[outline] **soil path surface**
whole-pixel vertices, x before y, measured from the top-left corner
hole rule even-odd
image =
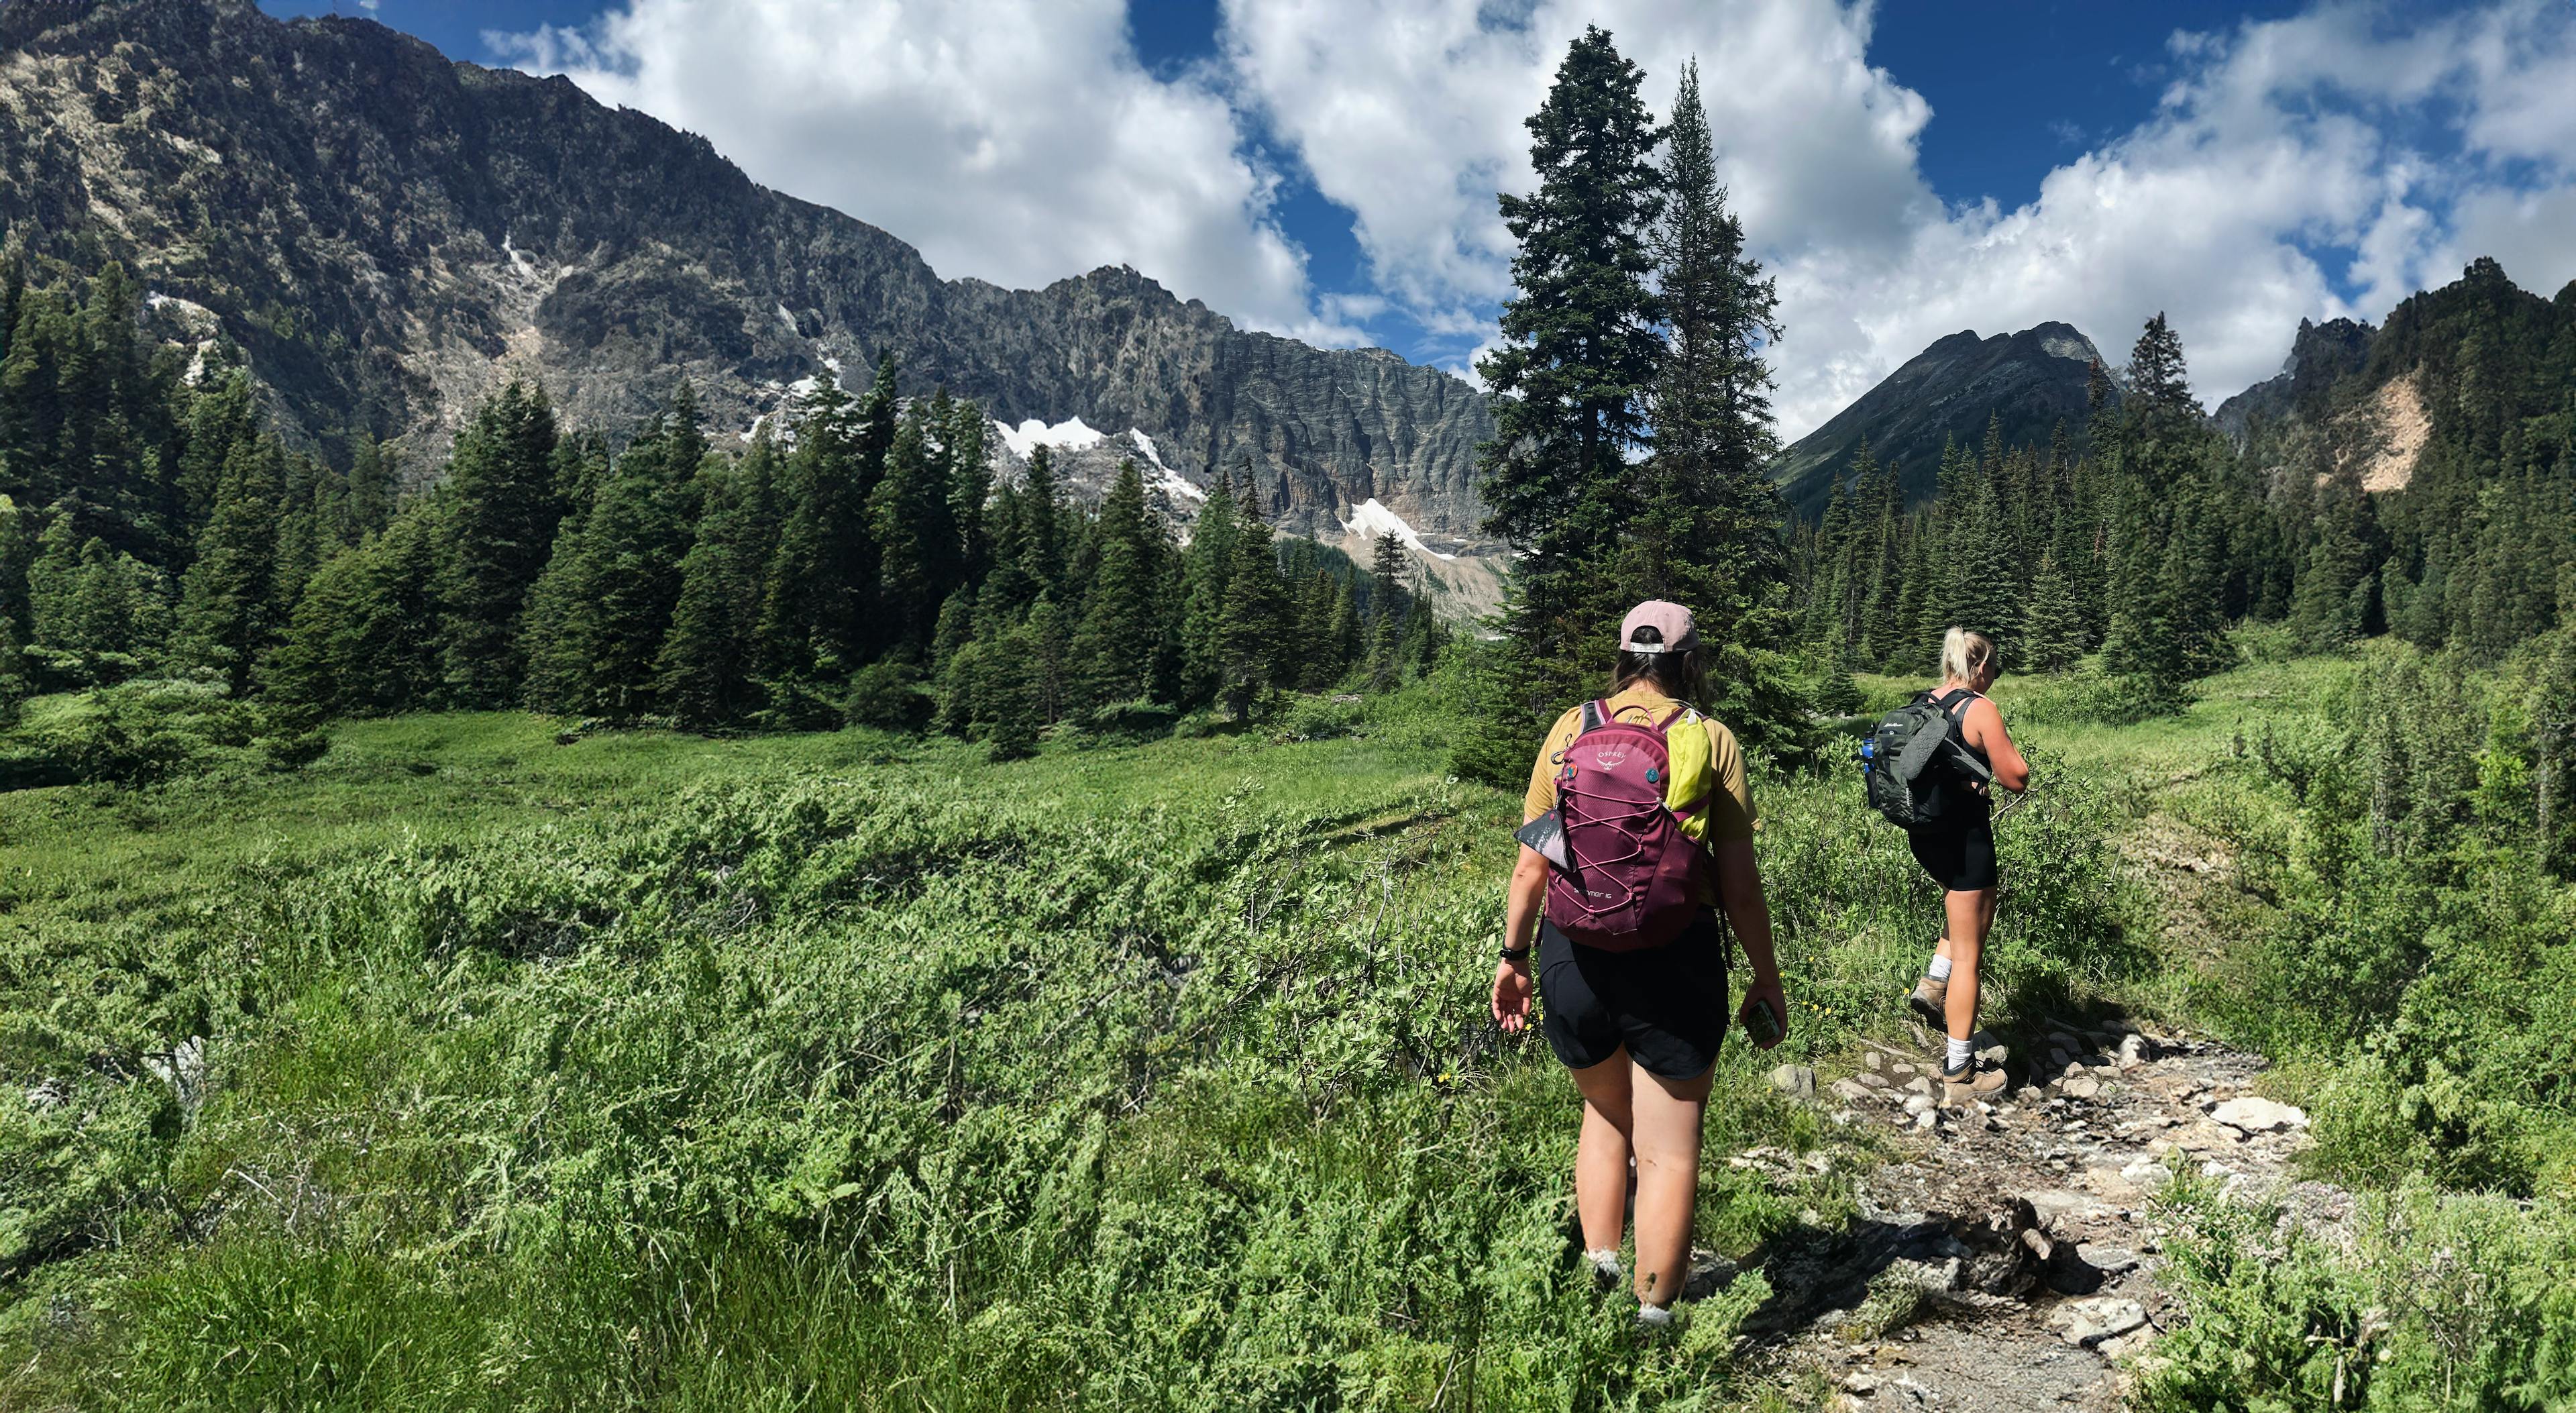
[[[1749,1325],[1787,1380],[1815,1370],[1834,1391],[1834,1406],[1854,1410],[2104,1410],[2122,1407],[2129,1363],[2178,1317],[2159,1282],[2163,1238],[2149,1210],[2151,1195],[2179,1170],[2197,1170],[2253,1197],[2284,1196],[2308,1221],[2337,1221],[2343,1197],[2332,1187],[2291,1183],[2291,1155],[2306,1142],[2304,1114],[2249,1093],[2264,1060],[2202,1039],[2064,1024],[2010,1066],[2032,1080],[1992,1104],[1944,1110],[1930,1048],[1868,1047],[1860,1071],[1813,1094],[1839,1125],[1884,1133],[1898,1152],[1858,1181],[1859,1220],[1841,1234],[1804,1228],[1753,1254],[1776,1293]],[[1796,1176],[1800,1163],[1780,1150],[1758,1149],[1725,1160]],[[1813,1085],[1813,1076],[1784,1066],[1773,1082],[1793,1090]]]

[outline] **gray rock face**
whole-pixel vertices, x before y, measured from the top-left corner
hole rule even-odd
[[[1880,464],[1894,464],[1908,500],[1928,498],[1934,488],[1944,442],[1952,438],[1971,448],[1981,444],[1990,417],[1999,417],[2005,442],[2046,444],[2060,421],[2080,440],[2087,423],[2090,365],[2101,356],[2093,343],[2070,325],[2050,321],[2014,334],[1980,338],[1972,329],[1940,339],[1829,421],[1785,450],[1771,469],[1793,507],[1811,516],[1822,507],[1835,477],[1849,474],[1851,459],[1865,437]]]
[[[326,445],[360,428],[435,451],[485,394],[515,370],[541,377],[572,421],[622,432],[690,377],[717,427],[740,431],[835,364],[857,383],[883,352],[899,354],[905,395],[946,387],[1014,426],[1029,418],[1151,436],[1167,466],[1197,485],[1221,468],[1248,475],[1283,530],[1336,537],[1355,507],[1376,498],[1427,538],[1480,536],[1473,448],[1493,431],[1485,397],[1463,381],[1380,350],[1330,352],[1252,332],[1121,267],[1026,291],[937,277],[916,251],[883,229],[755,185],[701,138],[593,100],[569,82],[449,62],[428,45],[364,19],[273,20],[245,0],[136,0],[124,5],[10,5],[0,26],[15,51],[0,72],[0,218],[41,253],[70,256],[88,246],[127,261],[150,290],[203,307],[303,426]]]
[[[2321,420],[2327,409],[2327,393],[2336,381],[2363,368],[2377,332],[2370,324],[2338,318],[2319,325],[2304,318],[2280,373],[2224,401],[2212,416],[2215,423],[2242,449],[2257,418],[2277,423],[2296,415],[2312,422]]]

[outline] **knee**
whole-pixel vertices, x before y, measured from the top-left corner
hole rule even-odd
[[[1633,1115],[1630,1106],[1623,1104],[1604,1104],[1587,1099],[1586,1104],[1587,1112],[1623,1136],[1629,1136],[1633,1128]]]

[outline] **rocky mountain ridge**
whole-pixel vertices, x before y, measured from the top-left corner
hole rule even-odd
[[[685,375],[719,430],[743,431],[830,369],[860,381],[881,353],[897,353],[907,396],[942,388],[978,401],[1003,425],[1082,423],[1119,439],[1149,438],[1163,471],[1196,489],[1221,468],[1248,479],[1281,529],[1333,538],[1372,500],[1429,534],[1481,551],[1473,450],[1493,429],[1484,395],[1463,381],[1381,350],[1328,351],[1244,329],[1127,268],[1106,268],[1031,291],[938,277],[914,249],[876,226],[756,185],[701,138],[597,102],[568,81],[448,61],[429,45],[362,18],[275,20],[244,0],[20,0],[0,12],[0,223],[39,253],[124,260],[154,294],[210,318],[304,429],[327,445],[360,430],[435,451],[482,396],[514,373],[540,378],[572,421],[615,429],[639,422]]]
[[[1793,508],[1810,516],[1820,509],[1835,478],[1849,473],[1851,462],[1864,439],[1881,465],[1893,464],[1908,499],[1919,500],[1932,494],[1945,442],[1979,445],[1991,418],[1998,418],[2007,444],[2046,443],[2062,421],[2079,438],[2087,422],[2090,369],[2102,357],[2092,341],[2071,325],[2051,321],[2014,333],[1982,337],[1971,329],[1939,339],[1822,426],[1784,450],[1771,469]]]

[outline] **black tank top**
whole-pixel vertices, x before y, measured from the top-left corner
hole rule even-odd
[[[1991,808],[1991,798],[1971,788],[1966,776],[1953,772],[1945,776],[1942,786],[1945,796],[1941,818],[1953,827],[1974,828],[1987,823]],[[1965,688],[1935,695],[1931,701],[1950,718],[1950,735],[1965,752],[1990,769],[1992,763],[1987,751],[1969,741],[1964,732],[1965,702],[1973,702],[1981,695]],[[1955,707],[1958,714],[1950,716]]]

